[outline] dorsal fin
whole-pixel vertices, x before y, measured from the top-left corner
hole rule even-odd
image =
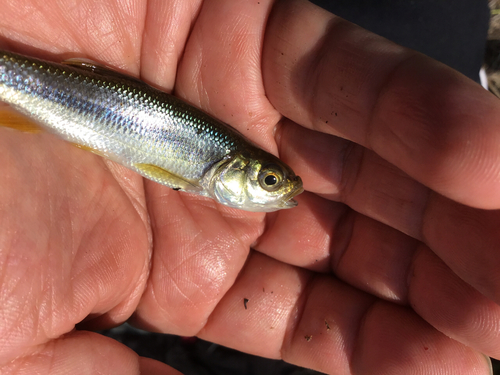
[[[102,76],[111,76],[123,79],[133,80],[142,84],[145,83],[137,78],[117,71],[107,66],[98,63],[92,60],[84,58],[69,58],[71,59],[63,60],[62,64],[71,66],[78,69],[89,71]]]

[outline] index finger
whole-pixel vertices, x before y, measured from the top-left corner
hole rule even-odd
[[[500,105],[495,97],[474,82],[448,67],[416,52],[403,48],[337,17],[309,3],[298,0],[284,4],[277,3],[276,7],[284,8],[271,14],[269,29],[275,30],[267,35],[264,47],[263,70],[266,92],[272,104],[285,116],[306,127],[345,138],[369,148],[428,187],[456,201],[476,207],[489,209],[500,207],[500,131],[497,125],[500,114]]]

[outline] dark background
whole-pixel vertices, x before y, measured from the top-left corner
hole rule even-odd
[[[421,52],[452,67],[478,82],[478,73],[482,64],[486,42],[490,13],[487,0],[330,0],[311,0],[316,4],[343,18],[399,44]]]

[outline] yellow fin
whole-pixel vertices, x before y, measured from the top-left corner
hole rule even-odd
[[[14,110],[8,106],[0,106],[0,127],[5,127],[15,129],[19,131],[30,133],[38,133],[43,131],[40,125],[35,122],[29,118]]]
[[[97,150],[88,146],[83,145],[75,143],[72,143],[74,146],[83,150],[92,152],[93,153],[102,157],[109,158],[104,152]]]
[[[164,169],[157,166],[150,164],[146,164],[138,163],[133,165],[139,170],[147,177],[157,181],[161,182],[175,190],[194,191],[198,191],[202,188],[195,183],[170,172]]]

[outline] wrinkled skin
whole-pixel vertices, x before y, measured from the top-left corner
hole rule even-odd
[[[500,358],[500,230],[500,103],[486,91],[449,68],[360,29],[304,1],[242,1],[130,0],[65,2],[1,0],[0,47],[56,61],[72,57],[86,57],[114,67],[178,95],[232,125],[262,147],[278,155],[302,177],[306,191],[298,197],[299,207],[270,214],[242,212],[215,204],[212,200],[170,190],[47,134],[26,134],[0,128],[0,365],[3,372],[67,374],[77,370],[78,374],[178,374],[165,365],[136,356],[131,349],[89,330],[114,326],[128,319],[144,329],[196,336],[246,352],[275,358],[334,374],[488,374],[488,361],[481,353]]]

